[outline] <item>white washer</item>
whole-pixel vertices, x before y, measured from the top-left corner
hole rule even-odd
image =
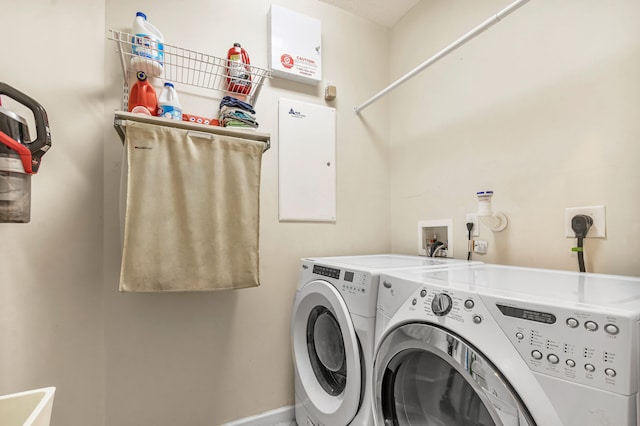
[[[376,424],[411,425],[437,424],[442,425],[630,426],[640,424],[638,405],[639,362],[640,278],[490,265],[472,265],[438,271],[405,270],[386,273],[381,276],[378,317],[379,334],[374,365],[374,408]]]
[[[292,341],[295,372],[295,410],[297,423],[302,426],[312,425],[341,426],[351,425],[364,426],[373,424],[371,387],[369,383],[372,370],[375,322],[379,275],[382,271],[416,266],[441,268],[469,263],[464,260],[395,255],[368,255],[303,259],[300,272],[300,279],[294,302],[292,318]]]

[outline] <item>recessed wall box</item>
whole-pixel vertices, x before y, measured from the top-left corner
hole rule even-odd
[[[321,45],[321,21],[276,5],[271,5],[268,20],[269,33],[268,37],[269,51],[269,66],[273,76],[284,78],[312,85],[318,84],[322,78]]]
[[[453,258],[453,252],[452,219],[443,219],[439,220],[424,220],[418,222],[418,254],[424,256],[431,256],[431,254],[437,257],[444,257]]]

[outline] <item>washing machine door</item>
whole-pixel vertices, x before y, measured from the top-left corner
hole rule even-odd
[[[302,389],[296,389],[296,398],[300,398],[315,420],[327,425],[347,425],[356,415],[360,404],[362,388],[361,355],[356,333],[348,310],[342,297],[335,287],[325,281],[315,280],[299,289],[294,302],[292,322],[293,355],[297,377],[296,388],[299,384]]]
[[[495,426],[535,425],[532,417],[512,387],[494,365],[472,346],[457,335],[431,324],[411,323],[396,328],[383,339],[377,353],[374,370],[375,380],[375,406],[377,425]]]

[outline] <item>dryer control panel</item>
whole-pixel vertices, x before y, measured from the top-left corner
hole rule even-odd
[[[309,262],[303,262],[301,274],[301,278],[302,282],[309,282],[318,279],[328,282],[339,292],[345,301],[351,313],[361,315],[367,317],[375,317],[375,311],[376,307],[378,276],[366,271],[332,266]]]
[[[558,378],[625,395],[629,395],[638,391],[638,324],[634,319],[618,314],[584,310],[573,310],[486,295],[482,295],[481,298],[505,334],[532,370]]]
[[[340,269],[325,266],[319,265],[313,265],[313,273],[319,275],[336,279],[340,279],[340,273],[341,273]]]
[[[337,280],[334,284],[339,290],[353,294],[363,294],[369,292],[370,285],[368,285],[370,275],[360,272],[345,270],[319,265],[313,265],[313,273],[325,277],[331,278]]]

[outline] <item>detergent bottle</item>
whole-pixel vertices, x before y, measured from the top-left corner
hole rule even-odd
[[[128,107],[128,112],[138,113],[152,116],[157,114],[158,106],[158,102],[156,92],[152,85],[148,81],[146,74],[142,71],[138,71],[136,74],[137,80],[131,89],[129,94]]]
[[[177,93],[173,84],[169,82],[165,82],[158,101],[158,116],[178,120],[182,120],[182,108],[179,102]]]
[[[233,47],[228,50],[227,59],[227,85],[229,91],[245,95],[250,93],[251,86],[251,72],[249,56],[245,49],[241,47],[240,43],[234,43]]]
[[[164,38],[158,29],[148,22],[145,14],[141,12],[137,12],[133,23],[132,54],[131,65],[134,70],[144,72],[151,76],[159,76],[163,73],[164,55]]]

